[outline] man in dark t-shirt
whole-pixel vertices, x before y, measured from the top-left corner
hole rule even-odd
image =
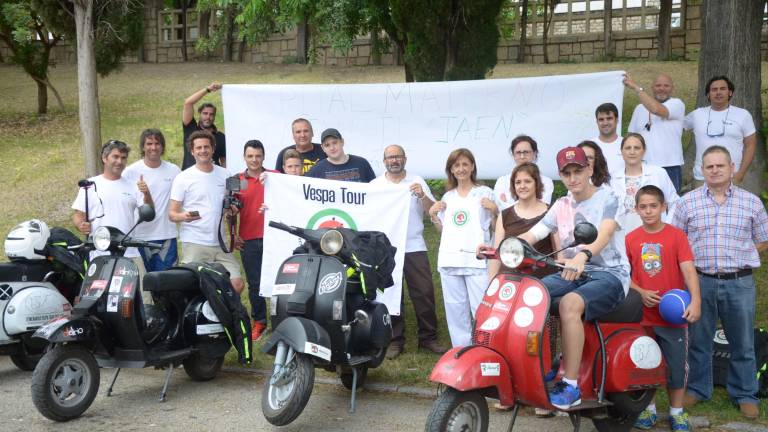
[[[344,142],[341,135],[338,130],[331,128],[325,130],[321,136],[322,148],[326,154],[327,158],[318,162],[315,166],[308,171],[305,175],[309,177],[322,178],[331,180],[335,180],[367,183],[374,179],[375,175],[370,165],[366,159],[358,156],[345,154],[344,149]]]
[[[215,82],[189,96],[184,102],[182,120],[184,143],[183,149],[184,149],[182,168],[184,170],[195,164],[195,160],[192,155],[188,150],[187,141],[190,135],[197,130],[206,130],[214,136],[216,143],[213,156],[213,162],[217,165],[224,167],[226,166],[226,144],[225,135],[217,129],[214,123],[216,115],[216,107],[210,103],[203,103],[198,108],[200,120],[195,122],[194,113],[194,105],[207,94],[217,91],[221,89],[221,84]]]
[[[299,154],[302,161],[302,175],[306,174],[311,168],[321,160],[325,159],[326,155],[320,144],[312,143],[313,131],[311,123],[307,120],[303,118],[297,118],[292,123],[292,134],[295,144],[286,147],[279,152],[275,164],[275,169],[283,173],[283,159],[285,151],[289,149],[295,149]]]

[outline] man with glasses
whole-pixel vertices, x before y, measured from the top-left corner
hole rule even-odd
[[[682,181],[683,150],[681,138],[683,129],[683,120],[685,116],[685,105],[679,98],[671,97],[674,87],[670,76],[663,73],[658,75],[652,85],[650,94],[632,80],[628,72],[623,79],[624,86],[636,92],[640,102],[636,107],[632,115],[628,131],[642,135],[645,140],[647,148],[644,160],[647,164],[663,167],[666,171],[679,194]]]
[[[696,158],[693,169],[695,187],[702,186],[704,178],[702,171],[702,156],[706,149],[715,145],[723,146],[728,150],[735,165],[735,171],[733,175],[733,181],[737,184],[742,182],[754,158],[757,142],[755,125],[751,115],[747,110],[729,104],[735,89],[734,84],[725,76],[715,76],[708,81],[704,89],[705,94],[710,102],[710,106],[698,108],[685,117],[683,125],[686,130],[693,130],[696,144]]]
[[[424,212],[429,210],[435,200],[428,186],[421,176],[406,173],[405,167],[407,159],[403,148],[398,145],[391,145],[385,148],[383,161],[387,172],[370,182],[373,184],[397,184],[410,185],[411,199],[404,259],[403,274],[417,319],[419,347],[437,354],[443,354],[447,349],[437,342],[437,322],[433,282],[427,252],[427,248],[423,235],[423,220]],[[401,316],[391,316],[393,333],[392,340],[386,354],[387,359],[394,359],[403,352],[405,341],[404,305],[401,298]]]

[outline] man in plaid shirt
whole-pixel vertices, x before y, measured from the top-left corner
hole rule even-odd
[[[734,185],[732,181],[735,168],[728,150],[721,146],[713,146],[704,151],[702,169],[706,184],[681,197],[675,211],[673,223],[687,234],[695,259],[695,265],[699,274],[702,304],[700,321],[690,324],[690,344],[689,357],[690,373],[685,405],[690,406],[702,400],[710,399],[713,391],[712,366],[713,336],[717,319],[721,320],[731,351],[727,382],[728,395],[740,406],[741,413],[752,420],[759,416],[753,327],[754,323],[756,290],[752,270],[760,266],[759,253],[768,249],[768,216],[765,207],[757,196]]]

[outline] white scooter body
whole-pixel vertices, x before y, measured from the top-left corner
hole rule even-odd
[[[2,322],[0,329],[0,346],[19,342],[21,334],[33,332],[48,321],[57,317],[71,314],[71,306],[64,296],[49,282],[0,282],[0,318]]]

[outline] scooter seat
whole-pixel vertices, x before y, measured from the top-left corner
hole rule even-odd
[[[597,322],[614,323],[633,323],[642,321],[643,311],[642,298],[638,292],[631,288],[624,300],[613,310],[597,318]],[[562,297],[552,298],[550,306],[550,315],[559,316],[559,304]]]
[[[159,292],[182,291],[200,291],[200,285],[199,278],[196,272],[190,269],[182,268],[175,268],[167,270],[147,273],[144,277],[143,282],[143,290],[157,293]]]

